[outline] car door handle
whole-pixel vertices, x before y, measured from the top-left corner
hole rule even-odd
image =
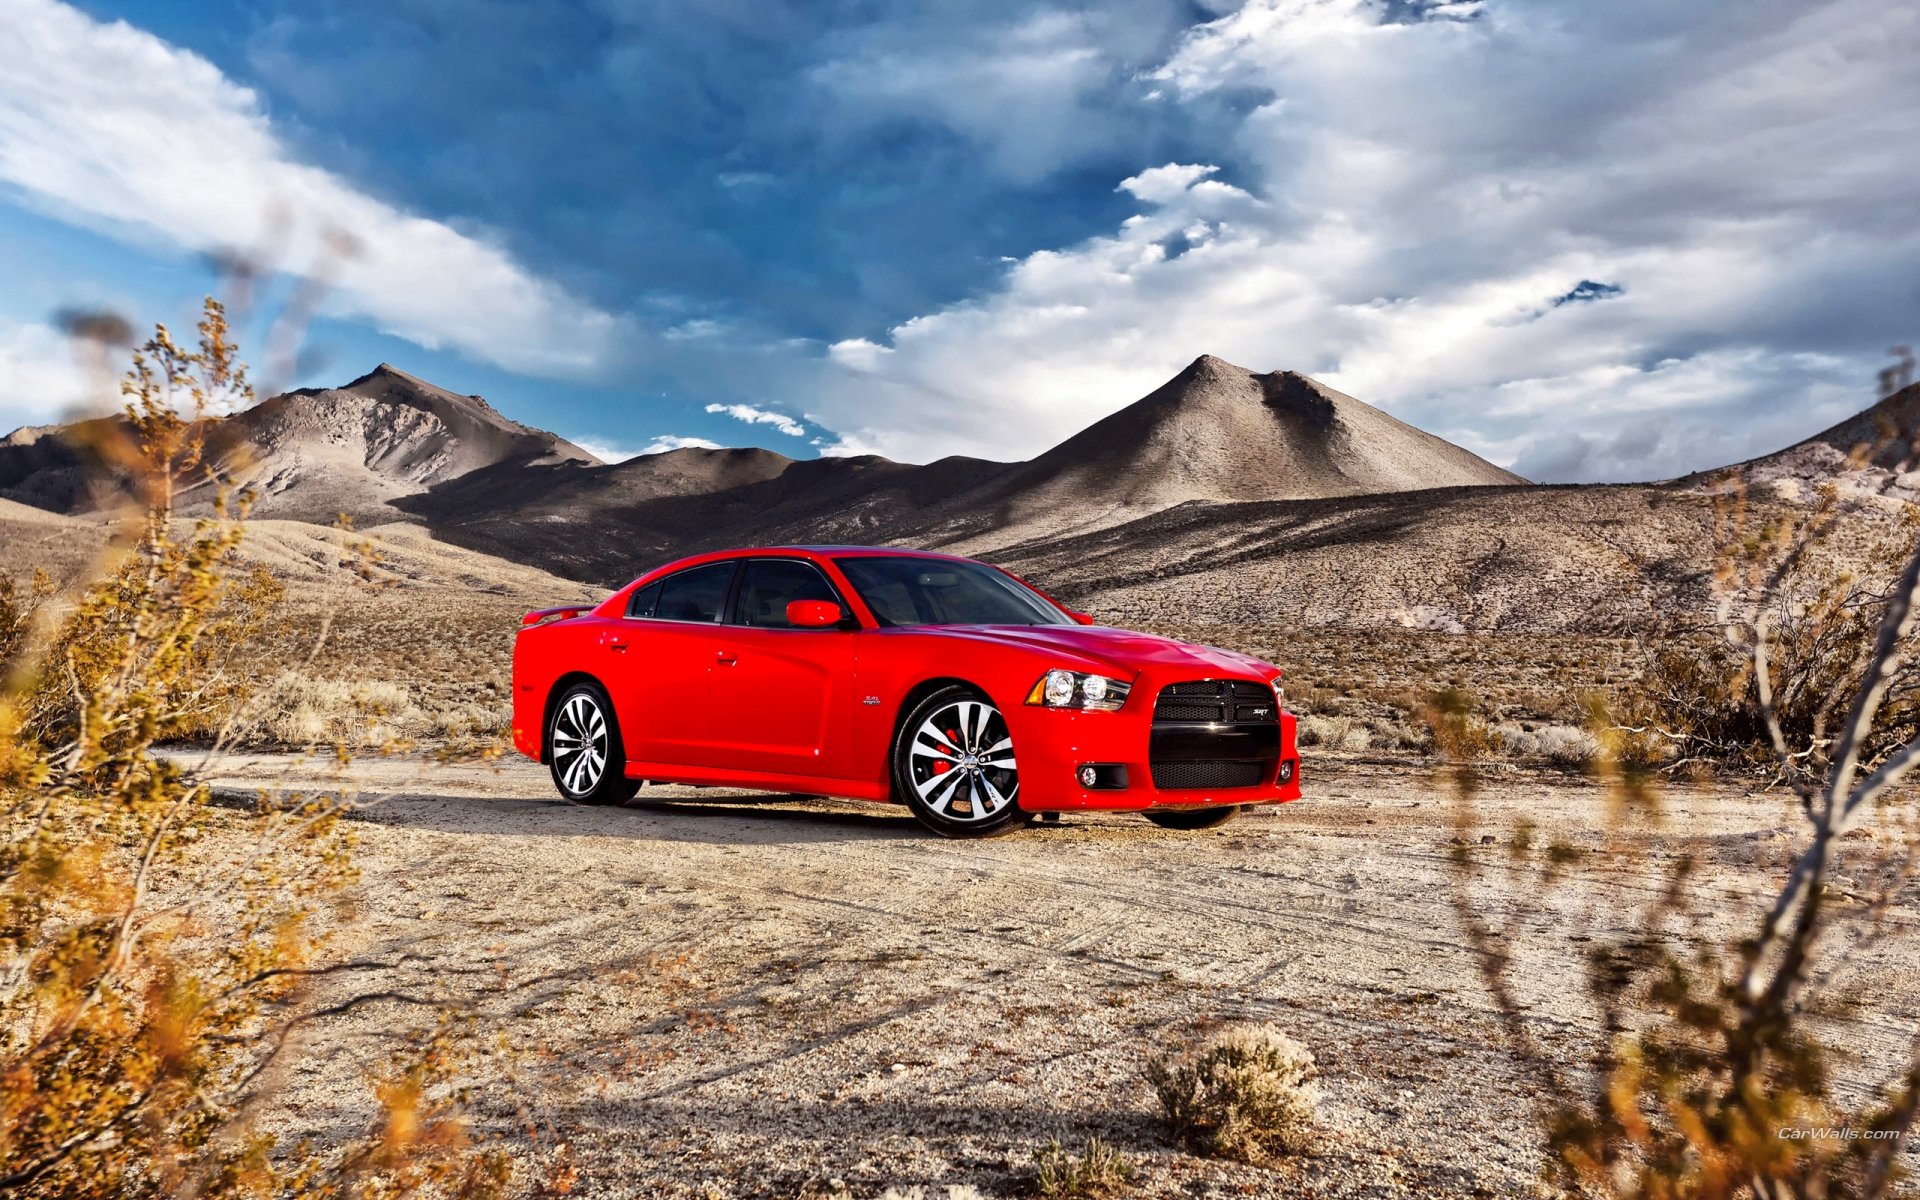
[[[607,640],[606,644],[609,649],[616,651],[625,651],[630,644],[628,639],[624,637],[615,637]]]
[[[725,650],[716,652],[716,661],[721,665],[734,665],[737,661],[737,655],[731,652]]]

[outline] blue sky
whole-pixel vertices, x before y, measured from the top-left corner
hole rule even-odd
[[[334,284],[293,383],[342,382],[382,359],[613,454],[684,443],[760,444],[795,456],[873,450],[916,461],[951,453],[1023,458],[1138,397],[1203,351],[1258,369],[1297,368],[1538,479],[1662,477],[1777,448],[1865,405],[1888,346],[1920,335],[1920,245],[1912,158],[1920,101],[1906,74],[1920,47],[1920,16],[1895,2],[1248,0],[1059,4],[596,0],[549,4],[344,0],[331,4],[0,0],[21,46],[0,82],[0,426],[54,418],[83,388],[50,318],[65,307],[111,307],[141,322],[183,319],[214,281],[207,254],[237,250],[272,261],[284,277],[322,271]],[[337,229],[358,247],[344,259],[327,247]]]

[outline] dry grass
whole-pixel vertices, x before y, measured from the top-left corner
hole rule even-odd
[[[1175,1139],[1198,1154],[1260,1164],[1277,1153],[1303,1152],[1311,1144],[1319,1098],[1314,1057],[1303,1045],[1269,1025],[1230,1026],[1197,1047],[1181,1048],[1153,1059],[1146,1071]]]
[[[289,671],[254,693],[238,711],[231,733],[232,739],[242,745],[307,747],[332,745],[368,750],[400,743],[497,740],[510,726],[510,709],[503,696],[494,696],[485,701],[450,698],[423,707],[409,686],[382,680],[356,681],[316,677]]]
[[[1113,1146],[1096,1136],[1090,1136],[1079,1154],[1072,1152],[1055,1139],[1036,1152],[1036,1174],[1034,1186],[1038,1195],[1066,1200],[1100,1200],[1125,1194],[1137,1173],[1128,1158]]]

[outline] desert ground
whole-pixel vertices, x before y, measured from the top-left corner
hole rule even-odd
[[[1026,1195],[1039,1146],[1101,1135],[1134,1160],[1141,1196],[1522,1196],[1536,1193],[1544,1164],[1532,1124],[1539,1085],[1506,1047],[1450,901],[1457,837],[1473,867],[1472,902],[1515,957],[1526,1019],[1544,1051],[1567,1065],[1590,1061],[1599,1022],[1580,989],[1582,948],[1625,930],[1683,854],[1698,858],[1703,910],[1686,934],[1713,943],[1751,926],[1761,897],[1794,851],[1803,821],[1785,794],[1725,785],[1669,787],[1657,808],[1620,811],[1594,780],[1514,765],[1491,767],[1467,829],[1443,779],[1418,761],[1325,753],[1308,757],[1307,798],[1196,835],[1163,831],[1134,816],[1081,814],[988,842],[946,842],[924,835],[903,811],[849,802],[651,787],[624,809],[579,808],[557,801],[542,768],[519,759],[448,765],[423,760],[188,754],[230,806],[254,804],[262,792],[344,790],[357,798],[357,908],[338,917],[336,956],[396,965],[322,980],[315,1003],[375,990],[458,1002],[514,1041],[474,1066],[482,1129],[587,1196],[874,1196],[971,1186],[984,1196]],[[1325,1094],[1313,1150],[1264,1169],[1190,1157],[1168,1142],[1141,1071],[1150,1056],[1223,1021],[1270,1021],[1312,1048]],[[1846,925],[1838,981],[1849,1000],[1829,1011],[1844,1094],[1905,1060],[1920,1009],[1920,886],[1905,878],[1879,921]],[[343,1137],[371,1119],[365,1076],[392,1031],[419,1017],[408,1004],[381,1002],[318,1023],[265,1120],[296,1136]],[[1565,880],[1550,889],[1510,865],[1514,829],[1526,821],[1579,850]],[[1917,815],[1906,796],[1847,844],[1849,904],[1885,884],[1865,865]]]

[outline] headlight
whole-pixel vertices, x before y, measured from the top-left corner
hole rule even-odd
[[[1025,701],[1029,705],[1102,711],[1113,711],[1122,707],[1131,688],[1131,683],[1104,676],[1053,668],[1035,682]]]
[[[1286,706],[1286,695],[1283,683],[1283,677],[1276,677],[1270,681],[1270,685],[1275,695],[1278,708],[1284,710]]]

